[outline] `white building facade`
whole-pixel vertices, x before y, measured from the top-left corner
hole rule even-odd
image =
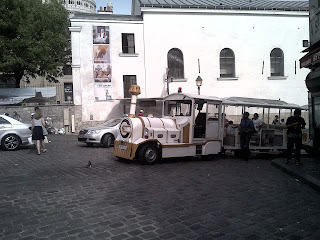
[[[166,96],[168,91],[166,79],[173,80],[169,84],[169,93],[176,92],[180,86],[183,92],[197,93],[196,79],[199,75],[203,80],[200,94],[221,97],[236,96],[275,99],[303,105],[308,103],[308,94],[304,80],[309,71],[299,68],[299,59],[303,56],[301,52],[302,40],[307,40],[309,35],[308,22],[308,2],[241,1],[229,1],[230,4],[210,3],[198,1],[194,4],[188,0],[189,5],[178,1],[173,5],[145,0],[133,0],[133,16],[86,14],[76,15],[71,19],[74,99],[74,103],[81,108],[81,118],[82,122],[101,121],[124,114],[124,108],[118,99],[125,98],[129,80],[141,86],[141,98],[157,98]],[[112,70],[111,79],[112,97],[104,100],[96,98],[95,88],[96,84],[93,52],[94,40],[93,30],[95,26],[107,26],[109,31],[110,66]]]

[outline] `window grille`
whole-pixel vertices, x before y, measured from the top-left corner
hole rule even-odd
[[[125,53],[134,54],[135,52],[135,47],[134,34],[130,33],[122,33],[122,52]]]
[[[235,77],[235,58],[234,53],[231,49],[227,48],[225,48],[221,50],[220,55],[220,77],[222,78]]]
[[[137,75],[124,75],[123,78],[124,95],[124,98],[131,98],[131,94],[130,94],[129,90],[132,84],[133,85],[137,85],[136,76]]]
[[[275,48],[271,51],[270,56],[271,76],[284,76],[284,60],[283,51],[279,48]]]
[[[168,66],[168,79],[184,79],[184,69],[183,54],[181,50],[177,48],[173,48],[168,52],[167,56]]]

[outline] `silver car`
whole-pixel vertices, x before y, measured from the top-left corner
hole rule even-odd
[[[3,150],[14,150],[19,149],[20,146],[24,144],[29,144],[28,139],[31,135],[31,124],[29,124],[23,123],[5,115],[0,115],[0,138],[1,146]]]
[[[95,144],[102,144],[104,148],[105,147],[109,147],[113,145],[115,138],[118,136],[119,132],[119,128],[120,122],[123,118],[115,118],[117,119],[112,119],[107,121],[103,124],[99,126],[96,127],[92,127],[81,130],[78,135],[78,141],[86,143],[87,145],[91,147]]]

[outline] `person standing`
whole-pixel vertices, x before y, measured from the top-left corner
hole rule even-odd
[[[289,163],[289,161],[292,157],[293,148],[295,145],[295,157],[296,165],[301,165],[300,158],[302,142],[302,130],[300,129],[304,129],[306,124],[304,119],[301,116],[301,110],[297,108],[294,112],[294,116],[290,116],[287,120],[286,124],[287,128],[288,141],[287,144],[287,151],[288,155],[287,158],[286,163]]]
[[[254,127],[257,133],[258,132],[259,132],[261,128],[262,125],[264,124],[260,118],[259,120],[259,116],[258,113],[254,113],[254,116],[252,120],[253,121]]]
[[[279,125],[280,124],[279,120],[279,116],[277,115],[275,115],[275,119],[273,120],[272,124],[277,125]]]
[[[144,116],[144,110],[143,112],[142,108],[137,116]]]
[[[36,144],[37,150],[38,155],[40,155],[40,142],[41,144],[43,153],[44,152],[48,151],[47,150],[45,147],[44,139],[43,128],[45,126],[45,122],[43,116],[42,110],[38,109],[35,112],[34,117],[32,120],[32,128],[31,126],[32,134],[32,140],[36,140]]]
[[[250,141],[252,134],[254,131],[255,130],[253,122],[250,118],[249,120],[249,113],[244,111],[239,128],[240,140],[240,145],[243,152],[245,162],[246,161],[248,161],[250,155],[249,144],[250,146]]]

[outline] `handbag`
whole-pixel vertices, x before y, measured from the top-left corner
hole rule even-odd
[[[44,136],[44,143],[49,143],[47,136]]]
[[[34,143],[32,139],[32,136],[30,136],[29,138],[28,136],[28,141],[30,145],[33,145]]]

